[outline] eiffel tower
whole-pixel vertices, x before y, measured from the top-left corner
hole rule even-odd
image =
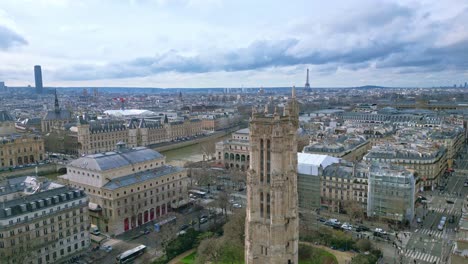
[[[312,91],[312,90],[309,83],[309,69],[307,69],[307,73],[305,87],[304,89],[306,93],[311,93]]]

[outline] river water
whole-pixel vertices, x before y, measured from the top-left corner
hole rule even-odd
[[[229,134],[219,138],[213,139],[200,143],[180,148],[166,151],[163,151],[160,153],[166,156],[166,163],[171,165],[178,166],[183,166],[187,162],[195,162],[203,160],[203,153],[206,152],[214,154],[215,150],[215,144],[220,141],[231,138],[231,134]]]

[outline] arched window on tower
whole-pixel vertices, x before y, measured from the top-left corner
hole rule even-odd
[[[267,183],[270,183],[271,173],[270,174],[271,166],[270,162],[271,158],[271,146],[269,138],[267,141]]]
[[[260,182],[263,182],[264,178],[264,143],[263,139],[260,139]]]
[[[264,217],[264,199],[263,192],[260,192],[260,217]]]
[[[267,202],[267,207],[266,212],[268,220],[270,217],[270,195],[271,194],[267,193],[267,199],[266,204]]]

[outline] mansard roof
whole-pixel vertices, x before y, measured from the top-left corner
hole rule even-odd
[[[0,112],[0,122],[4,122],[15,121],[13,118],[7,111],[3,110],[1,111]]]
[[[152,179],[159,178],[163,176],[183,171],[184,169],[180,167],[176,167],[166,165],[159,167],[146,171],[124,176],[117,178],[113,179],[102,187],[104,188],[102,189],[113,190],[120,188],[125,187],[138,183],[144,182]]]
[[[66,120],[64,121],[71,120],[72,115],[70,111],[61,109],[60,111],[48,111],[45,117],[44,116],[44,120]]]
[[[138,148],[127,149],[117,152],[109,152],[90,155],[85,156],[71,162],[70,166],[87,170],[100,171],[104,171],[124,167],[135,164],[151,160],[160,159],[165,157],[158,152],[148,148],[144,147],[136,147]]]

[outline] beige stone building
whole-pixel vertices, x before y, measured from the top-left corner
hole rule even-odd
[[[0,169],[20,166],[24,166],[30,164],[35,164],[41,161],[45,158],[44,145],[44,141],[41,136],[32,134],[17,134],[15,128],[14,119],[5,111],[0,111]]]
[[[238,114],[228,113],[219,113],[221,114],[201,115],[202,125],[203,130],[211,131],[215,131],[222,130],[227,128],[232,127],[238,124],[240,120],[240,116]]]
[[[353,181],[354,169],[352,163],[334,163],[325,168],[320,172],[322,189],[321,194],[321,206],[332,212],[336,212],[343,213],[350,202],[354,201],[353,188]]]
[[[282,115],[276,111],[272,114],[253,111],[250,123],[250,167],[247,178],[247,203],[245,247],[245,264],[257,263],[286,264],[298,263],[298,251],[299,229],[297,181],[297,143],[296,134],[298,127],[298,106],[295,96],[295,89],[293,88],[292,98],[285,107]]]
[[[35,264],[50,263],[58,263],[62,259],[86,249],[90,246],[89,231],[89,219],[87,205],[89,200],[84,192],[52,182],[40,182],[34,177],[25,176],[6,180],[0,183],[0,199],[2,203],[2,209],[0,209],[0,263],[31,263]]]
[[[202,134],[202,122],[198,119],[186,119],[182,121],[169,121],[165,119],[164,123],[157,121],[148,121],[144,119],[132,119],[127,122],[120,120],[109,120],[87,121],[80,118],[76,130],[78,143],[77,146],[79,154],[94,154],[114,150],[117,143],[122,142],[126,143],[128,147],[149,146],[160,143],[173,141],[189,137],[198,136]]]
[[[139,147],[128,149],[121,146],[117,151],[84,156],[70,163],[67,167],[67,174],[62,177],[69,185],[85,191],[90,198],[91,222],[99,227],[101,231],[114,235],[122,233],[164,216],[174,208],[187,204],[187,178],[185,169],[166,165],[164,156],[153,150],[143,147]]]
[[[215,147],[216,151],[216,157],[218,164],[222,164],[226,168],[232,168],[239,169],[243,171],[249,168],[250,159],[249,140],[249,129],[245,128],[237,131],[232,134],[232,138],[219,142],[217,142]]]
[[[307,153],[327,155],[343,159],[352,162],[361,160],[363,156],[367,154],[367,152],[371,147],[370,141],[365,138],[366,137],[351,134],[339,135],[330,135],[328,136],[322,134],[312,139],[309,145],[304,147],[303,152]]]

